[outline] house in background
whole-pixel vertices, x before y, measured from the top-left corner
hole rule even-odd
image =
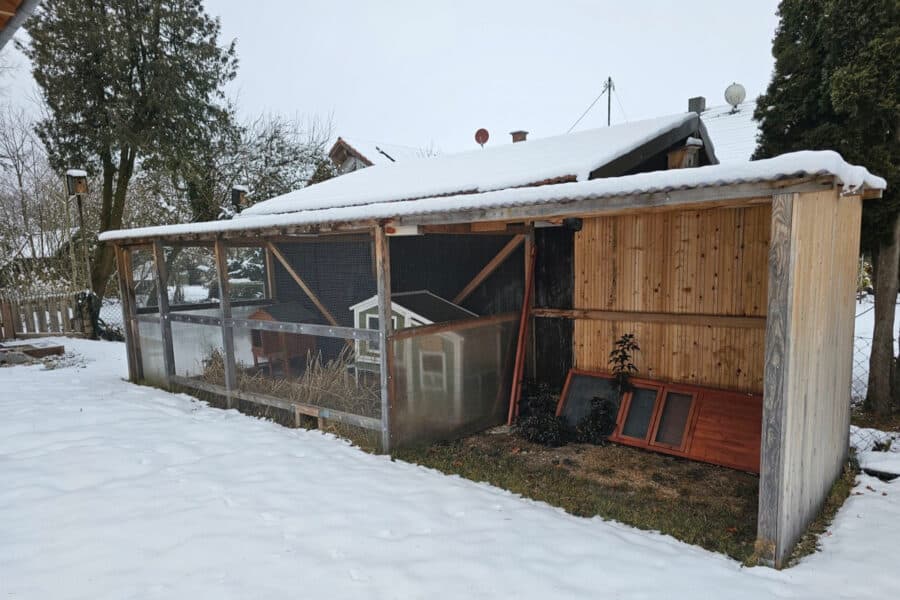
[[[349,173],[370,166],[424,158],[429,154],[426,150],[406,146],[359,140],[349,141],[342,137],[338,137],[328,154],[339,175]]]
[[[37,8],[40,0],[4,0],[0,6],[0,50],[6,45],[18,29]]]

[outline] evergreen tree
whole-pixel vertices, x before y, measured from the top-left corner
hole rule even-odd
[[[898,267],[900,263],[900,128],[900,0],[781,0],[778,11],[780,20],[773,43],[776,70],[765,94],[758,98],[755,116],[761,124],[761,137],[754,158],[765,158],[800,149],[833,149],[851,163],[861,164],[889,181],[883,199],[863,203],[862,250],[873,257],[875,286],[875,328],[870,366],[868,406],[881,414],[889,413],[900,386],[892,382],[896,362],[893,352],[894,309],[898,290]]]
[[[201,0],[46,0],[26,26],[32,41],[24,50],[33,63],[33,74],[47,105],[48,114],[36,128],[57,170],[81,166],[99,175],[102,183],[99,232],[121,227],[129,188],[136,166],[150,167],[193,152],[212,137],[212,132],[230,121],[230,112],[223,97],[222,87],[236,75],[236,63],[233,43],[223,48],[218,45],[219,21],[205,14]],[[92,260],[91,288],[101,296],[114,269],[114,252],[108,244],[98,244]]]

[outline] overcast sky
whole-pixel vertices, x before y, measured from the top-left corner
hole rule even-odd
[[[207,11],[221,18],[223,40],[236,39],[240,73],[228,91],[245,117],[267,111],[292,115],[332,115],[337,136],[420,147],[432,145],[444,152],[475,148],[473,134],[480,126],[489,129],[492,143],[507,143],[511,129],[526,129],[536,138],[565,132],[600,92],[607,75],[614,79],[612,123],[685,111],[689,96],[705,95],[709,105],[723,104],[723,89],[734,80],[745,85],[750,99],[763,91],[772,71],[771,42],[776,24],[776,0],[614,1],[545,0],[541,2],[402,0],[324,2],[257,0],[206,0]],[[19,69],[3,85],[17,104],[35,95],[24,58],[11,51]],[[606,125],[606,98],[602,99],[579,125],[578,130]]]

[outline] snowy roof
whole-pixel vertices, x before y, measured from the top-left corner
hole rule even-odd
[[[423,150],[414,147],[364,140],[353,138],[339,137],[336,145],[342,143],[350,148],[372,165],[378,165],[424,158],[425,154]]]
[[[427,290],[419,290],[406,292],[391,292],[392,306],[404,308],[430,323],[440,323],[470,318],[478,315],[458,305]],[[368,309],[377,304],[378,298],[377,294],[348,308],[353,311],[359,311]]]
[[[581,181],[587,180],[591,172],[679,127],[698,121],[696,113],[684,113],[609,127],[440,156],[428,159],[384,164],[362,169],[261,202],[243,211],[245,216],[296,212],[306,210],[497,190],[571,178]]]
[[[662,192],[768,181],[807,176],[832,176],[849,191],[859,191],[863,188],[884,189],[887,183],[863,167],[850,165],[837,153],[832,151],[802,151],[758,161],[661,171],[559,184],[400,201],[375,201],[362,204],[297,210],[289,214],[248,215],[249,210],[231,220],[152,227],[106,232],[99,237],[105,241],[119,239],[212,233],[279,227],[361,222],[376,219],[410,218],[437,213],[447,214],[519,207],[527,208],[556,203],[575,203],[584,201]]]
[[[87,177],[87,172],[82,169],[70,169],[66,171],[66,176],[77,177]]]
[[[759,131],[758,123],[752,118],[756,105],[755,101],[750,100],[738,105],[734,112],[730,105],[713,107],[704,111],[701,115],[701,119],[706,129],[712,144],[714,152],[720,163],[724,164],[749,161],[756,148]]]

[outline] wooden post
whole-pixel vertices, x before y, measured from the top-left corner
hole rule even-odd
[[[115,244],[114,248],[117,265],[117,276],[123,319],[123,327],[126,334],[126,348],[129,370],[129,379],[134,382],[143,380],[142,365],[140,353],[140,339],[138,325],[135,319],[135,299],[131,266],[131,251]]]
[[[780,516],[779,498],[783,485],[783,426],[786,410],[788,360],[787,337],[791,324],[792,279],[790,270],[793,194],[777,194],[773,196],[768,273],[768,291],[765,354],[765,364],[758,517],[756,552],[761,562],[770,566],[776,566],[778,551],[778,528]]]
[[[525,361],[526,345],[534,281],[535,251],[532,243],[527,258],[525,278],[525,290],[521,310],[512,382],[511,385],[508,418],[507,424],[512,425],[518,413],[518,403],[523,375],[523,369]]]
[[[392,373],[390,357],[392,353],[392,349],[389,345],[393,332],[391,315],[392,310],[390,274],[390,264],[389,241],[382,225],[374,227],[375,268],[377,284],[379,327],[381,394],[382,452],[389,453],[391,449],[391,399],[390,394]]]
[[[220,298],[220,313],[224,356],[225,386],[227,394],[226,400],[228,408],[233,408],[235,403],[232,393],[237,388],[233,330],[229,283],[227,267],[227,250],[221,238],[217,238],[214,247]]]
[[[264,247],[265,257],[266,279],[266,297],[270,299],[277,299],[277,288],[275,276],[275,264],[272,253],[269,247]]]
[[[166,381],[175,374],[173,342],[172,337],[167,288],[168,279],[167,266],[165,260],[164,250],[161,241],[157,240],[153,243],[154,273],[156,283],[162,341],[164,369]]]

